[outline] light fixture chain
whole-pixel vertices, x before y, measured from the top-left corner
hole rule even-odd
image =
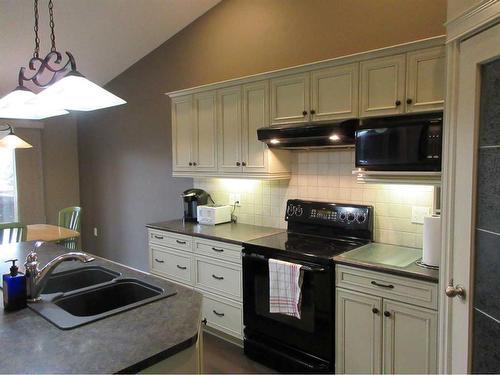
[[[50,18],[49,24],[51,31],[51,51],[54,52],[56,51],[55,32],[54,29],[55,28],[54,17],[54,10],[53,1],[49,0],[48,4],[49,14],[49,20]]]
[[[37,58],[39,57],[39,53],[40,39],[38,33],[39,28],[38,25],[39,18],[38,9],[38,0],[34,0],[34,31],[35,37],[34,42],[35,40],[35,46],[33,54],[33,57]]]

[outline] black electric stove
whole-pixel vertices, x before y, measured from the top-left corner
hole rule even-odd
[[[247,242],[243,247],[243,294],[245,334],[244,341],[244,352],[250,357],[282,372],[334,372],[334,311],[334,270],[333,257],[339,254],[353,249],[372,241],[373,231],[373,208],[369,206],[295,200],[288,200],[286,211],[287,231]],[[302,264],[303,276],[301,310],[301,319],[269,312],[269,280],[268,261],[271,258]]]

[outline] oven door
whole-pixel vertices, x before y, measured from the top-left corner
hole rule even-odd
[[[243,255],[243,276],[244,316],[245,332],[265,337],[295,349],[329,361],[333,361],[334,310],[333,301],[333,267],[314,264],[277,257],[273,258],[305,265],[303,278],[301,308],[301,319],[281,314],[269,312],[269,276],[268,257],[254,253],[247,249]]]

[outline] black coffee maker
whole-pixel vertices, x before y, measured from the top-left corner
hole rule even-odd
[[[201,189],[196,189],[192,188],[194,189],[189,189],[183,192],[182,195],[184,207],[184,220],[188,221],[197,222],[197,207],[201,205],[206,205],[208,201],[209,195],[207,192]]]

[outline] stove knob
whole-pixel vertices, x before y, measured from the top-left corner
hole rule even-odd
[[[353,213],[349,213],[347,217],[348,222],[353,222],[355,219],[355,215]]]
[[[298,206],[294,208],[294,211],[295,215],[300,217],[303,213],[303,208],[300,206]]]
[[[342,221],[346,220],[346,213],[342,212],[340,215],[340,220]]]
[[[357,218],[357,222],[361,224],[362,223],[366,221],[366,216],[363,214],[358,214]]]
[[[294,207],[293,205],[289,205],[287,208],[287,215],[289,216],[293,216],[294,214]]]

